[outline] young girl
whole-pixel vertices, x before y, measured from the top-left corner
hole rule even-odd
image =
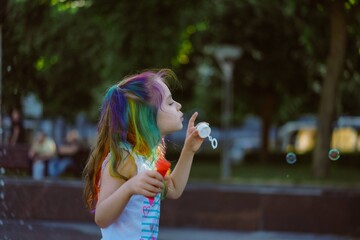
[[[164,177],[155,170],[155,164],[160,159],[165,159],[165,148],[163,138],[168,134],[183,129],[183,114],[180,110],[182,106],[173,99],[168,86],[169,82],[176,80],[175,75],[171,70],[163,69],[158,71],[148,71],[126,78],[118,84],[111,87],[106,94],[101,111],[101,116],[98,126],[98,140],[92,151],[84,171],[85,186],[84,193],[88,207],[95,210],[95,222],[101,229],[103,240],[122,239],[126,240],[157,239],[159,228],[160,206],[160,200],[165,197],[175,199],[181,196],[187,183],[194,155],[204,141],[199,136],[194,124],[198,113],[193,114],[189,121],[185,142],[178,161],[172,172]],[[155,201],[150,201],[153,197]]]

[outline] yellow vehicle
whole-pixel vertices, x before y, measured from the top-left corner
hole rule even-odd
[[[314,122],[310,123],[308,122],[306,123],[292,122],[282,129],[280,136],[282,140],[282,150],[288,152],[305,153],[313,150],[315,146],[316,142],[316,128]],[[356,126],[350,126],[350,123],[346,126],[342,122],[342,126],[338,126],[333,129],[332,137],[331,142],[331,148],[335,148],[344,153],[350,153],[360,151],[360,132]]]

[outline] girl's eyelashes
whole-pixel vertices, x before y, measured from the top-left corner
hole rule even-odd
[[[174,104],[176,102],[172,99],[172,98],[168,100],[170,100],[169,103],[170,106]]]

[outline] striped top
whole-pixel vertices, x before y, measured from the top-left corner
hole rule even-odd
[[[154,240],[158,239],[160,211],[160,204],[161,198],[158,193],[151,204],[148,198],[142,195],[133,195],[117,220],[109,226],[105,228],[101,228],[102,240]],[[136,154],[132,154],[135,160],[137,167],[137,172],[139,173],[146,170],[154,169],[154,166],[142,156]],[[104,168],[110,159],[110,153],[105,160],[102,168]]]

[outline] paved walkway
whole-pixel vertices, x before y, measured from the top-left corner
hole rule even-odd
[[[9,220],[0,220],[0,239],[3,240],[99,240],[101,236],[99,229],[95,224],[85,223],[63,222],[37,221]],[[248,240],[351,240],[357,239],[330,235],[321,235],[298,233],[276,232],[246,232],[232,231],[212,230],[185,228],[168,228],[162,227],[160,230],[159,240],[228,240],[239,240],[243,239]]]

